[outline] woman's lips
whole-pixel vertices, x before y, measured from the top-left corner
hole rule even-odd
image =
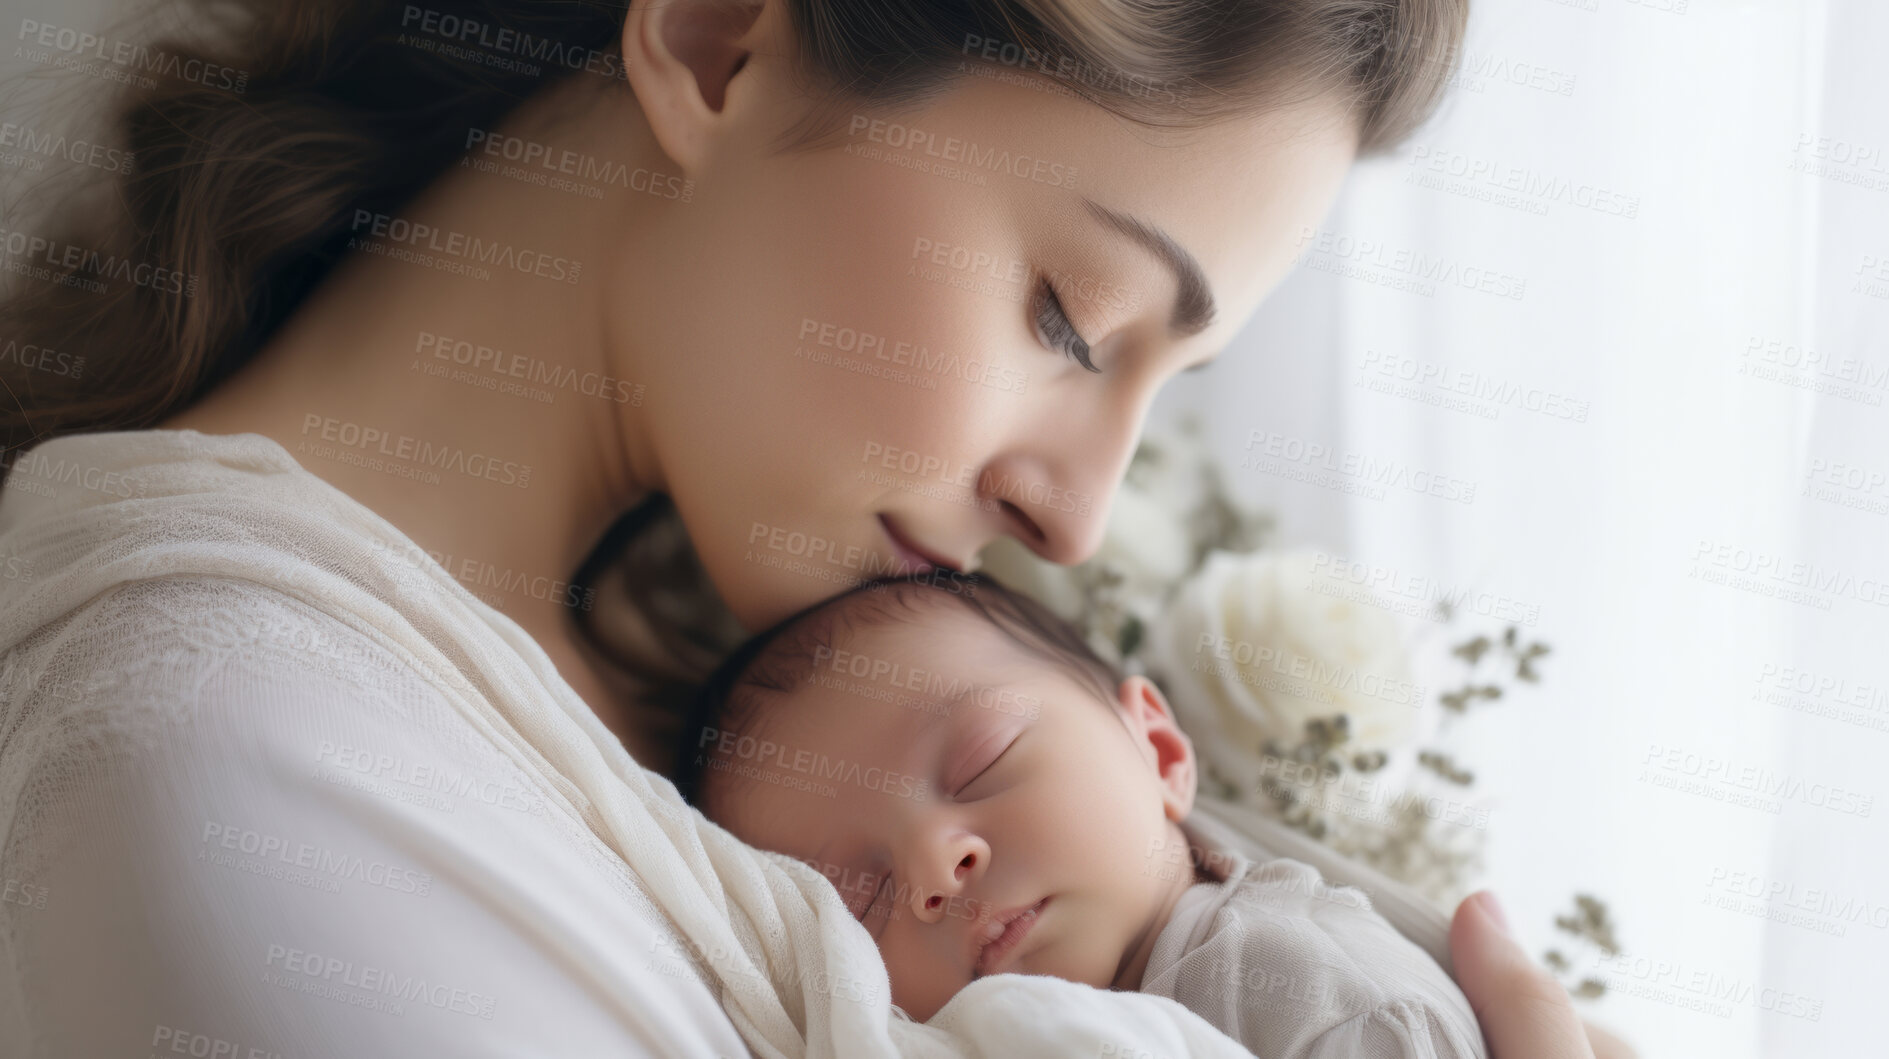
[[[958,569],[951,562],[932,555],[903,533],[887,514],[879,514],[879,519],[901,562],[911,568],[908,573],[924,573],[934,568],[950,571]]]
[[[1001,914],[984,927],[987,933],[978,954],[974,969],[974,978],[998,972],[1004,962],[1033,927],[1050,898],[1046,897],[1033,905]]]

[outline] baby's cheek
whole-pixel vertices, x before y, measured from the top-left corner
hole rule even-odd
[[[1110,987],[1127,949],[1127,938],[1110,924],[1102,925],[1091,921],[1077,936],[1064,939],[1064,944],[1043,954],[1042,966],[1030,967],[1031,973],[1045,974],[1105,989]]]

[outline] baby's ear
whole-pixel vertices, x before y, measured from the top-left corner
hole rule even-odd
[[[1118,700],[1130,731],[1159,777],[1163,788],[1163,799],[1168,817],[1177,822],[1185,818],[1191,810],[1197,788],[1196,760],[1190,739],[1176,724],[1171,709],[1159,689],[1144,676],[1127,677],[1118,688]]]

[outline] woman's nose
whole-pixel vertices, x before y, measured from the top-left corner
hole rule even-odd
[[[1016,416],[1012,442],[986,464],[979,480],[979,498],[1001,510],[1006,530],[1047,561],[1068,565],[1091,558],[1102,542],[1109,505],[1130,460],[1162,376],[1146,372],[1123,377],[1081,399],[1042,397]]]
[[[979,496],[1001,513],[1006,530],[1047,561],[1065,565],[1083,562],[1096,552],[1103,538],[1108,508],[1132,450],[1137,431],[1131,431],[1109,443],[1087,446],[1053,461],[1020,454],[1001,457],[989,463],[979,481]]]
[[[924,923],[937,923],[948,916],[975,917],[975,910],[963,908],[967,890],[987,869],[990,859],[990,847],[979,837],[967,831],[938,834],[914,851],[913,885],[910,898],[914,915]]]

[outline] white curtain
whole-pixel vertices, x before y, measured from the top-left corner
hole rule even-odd
[[[1457,728],[1490,818],[1486,874],[1533,953],[1567,941],[1551,925],[1579,890],[1608,901],[1625,954],[1598,969],[1610,991],[1584,1012],[1623,1031],[1646,1057],[1885,1055],[1878,1010],[1889,972],[1889,467],[1889,80],[1880,50],[1889,39],[1889,8],[1869,0],[1478,0],[1454,93],[1441,114],[1396,156],[1358,167],[1325,227],[1305,238],[1300,265],[1212,372],[1179,380],[1157,408],[1156,424],[1200,412],[1240,493],[1279,513],[1282,539],[1369,566],[1393,592],[1470,591],[1485,613],[1463,615],[1461,629],[1500,628],[1503,613],[1534,616],[1522,632],[1552,645],[1541,686],[1487,707]],[[1447,638],[1433,625],[1416,642],[1428,673],[1450,674]]]

